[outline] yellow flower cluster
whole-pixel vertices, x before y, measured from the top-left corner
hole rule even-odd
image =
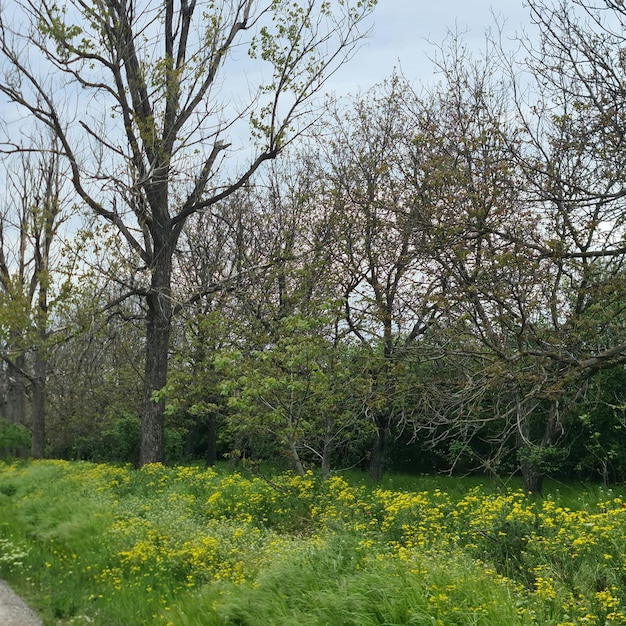
[[[355,537],[354,569],[377,565],[398,578],[398,585],[423,585],[429,622],[414,614],[415,623],[457,624],[456,615],[472,616],[475,624],[485,624],[498,598],[488,590],[493,587],[513,598],[514,614],[519,624],[567,626],[626,624],[626,510],[620,498],[610,498],[597,505],[567,508],[554,499],[532,500],[521,490],[490,494],[477,487],[458,497],[440,490],[410,492],[354,486],[337,475],[323,481],[310,472],[301,477],[286,473],[268,480],[195,467],[167,468],[157,464],[138,469],[48,461],[32,465],[33,478],[27,492],[14,496],[15,511],[22,511],[45,494],[42,485],[66,481],[77,497],[89,497],[107,512],[90,515],[90,523],[103,526],[98,538],[106,559],[90,562],[76,558],[72,545],[79,527],[72,518],[32,534],[46,544],[48,560],[70,564],[99,588],[97,596],[134,591],[157,596],[163,604],[172,596],[212,584],[254,582],[267,563],[310,551],[342,533]],[[0,480],[14,480],[28,471],[21,465],[3,467]],[[11,544],[11,537],[0,538],[0,565]],[[483,590],[469,603],[465,591],[471,583]]]

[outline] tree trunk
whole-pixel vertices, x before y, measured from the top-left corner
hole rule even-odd
[[[562,431],[560,420],[560,401],[556,399],[551,402],[548,418],[545,424],[542,438],[539,444],[533,447],[529,441],[530,426],[528,422],[530,418],[526,413],[518,421],[521,436],[519,444],[522,451],[522,459],[520,467],[525,490],[532,495],[541,495],[543,487],[543,482],[545,475],[545,453],[554,443]]]
[[[210,413],[207,419],[207,441],[206,464],[207,467],[211,467],[215,465],[217,461],[217,415],[214,413]]]
[[[24,425],[27,423],[26,416],[26,390],[23,376],[20,370],[25,368],[25,359],[23,355],[19,355],[16,360],[16,365],[7,362],[5,376],[6,381],[4,409],[2,416],[11,423]]]
[[[172,256],[170,246],[166,244],[158,247],[155,244],[151,291],[147,298],[148,310],[146,320],[146,330],[144,390],[141,421],[140,466],[152,463],[162,463],[163,457],[164,403],[155,398],[155,393],[160,391],[167,383],[168,356],[172,314],[171,291],[171,278]]]
[[[543,471],[535,464],[530,461],[523,461],[521,464],[521,470],[525,491],[531,495],[538,496],[542,494],[544,475]]]
[[[386,455],[389,430],[389,418],[385,415],[379,415],[375,417],[376,433],[376,437],[372,449],[370,458],[369,475],[370,479],[376,482],[380,482],[382,480]]]
[[[324,447],[322,455],[321,468],[322,478],[325,479],[329,477],[331,472],[331,466],[330,449]]]
[[[204,425],[200,419],[194,422],[193,427],[188,431],[185,442],[184,450],[184,454],[186,458],[192,458],[196,450],[197,439],[201,436]]]
[[[305,472],[304,467],[299,457],[295,441],[290,438],[287,443],[289,453],[294,471],[300,476],[304,476]]]
[[[384,403],[374,414],[374,422],[376,429],[376,436],[370,457],[369,476],[372,481],[378,483],[382,480],[386,458],[389,431],[393,412],[390,401],[395,391],[395,383],[392,373],[392,359],[394,352],[392,317],[388,301],[379,294],[377,300],[383,312],[384,334],[383,365],[374,378],[378,396],[382,398]]]
[[[45,393],[47,369],[46,361],[40,350],[36,350],[34,354],[34,360],[33,377],[31,381],[31,456],[35,459],[40,459],[44,457],[45,449]]]

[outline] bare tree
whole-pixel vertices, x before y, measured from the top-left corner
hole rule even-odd
[[[514,438],[527,490],[539,493],[547,459],[558,450],[564,419],[584,390],[587,381],[596,371],[622,363],[625,357],[623,302],[624,290],[623,244],[624,226],[620,177],[623,173],[620,140],[598,101],[608,100],[606,76],[597,75],[599,59],[596,44],[584,51],[595,37],[564,4],[552,13],[544,3],[532,2],[533,11],[542,31],[541,52],[530,65],[531,73],[520,74],[520,65],[511,62],[504,74],[501,67],[487,59],[471,65],[454,46],[440,60],[445,79],[438,136],[447,143],[447,152],[452,156],[457,184],[450,187],[445,232],[436,257],[449,277],[446,305],[449,324],[458,342],[457,347],[481,363],[456,392],[465,432],[473,418],[476,429],[483,428],[487,419],[500,420],[499,441]],[[488,394],[497,412],[486,418],[480,405]],[[611,40],[601,37],[596,43],[610,56]]]
[[[7,184],[3,207],[0,213],[0,290],[2,294],[1,317],[2,339],[1,354],[4,364],[3,370],[6,386],[6,414],[9,420],[18,423],[29,422],[31,430],[31,455],[36,458],[43,458],[45,441],[45,392],[50,335],[49,308],[52,295],[58,304],[63,290],[63,278],[58,273],[58,256],[61,239],[59,230],[67,215],[64,192],[64,181],[53,139],[41,152],[23,153],[16,158],[7,158],[4,164]],[[30,395],[30,419],[26,420],[26,394]]]
[[[263,162],[274,158],[298,134],[296,129],[312,109],[312,96],[320,90],[326,78],[349,56],[362,37],[358,27],[374,6],[373,1],[327,3],[317,0],[299,2],[240,0],[209,2],[167,0],[162,4],[130,0],[73,0],[64,6],[24,0],[3,9],[0,19],[0,45],[5,71],[0,90],[58,137],[60,153],[69,161],[74,189],[95,214],[115,225],[139,260],[135,271],[143,278],[134,292],[144,297],[147,305],[145,382],[142,415],[141,465],[162,460],[163,405],[154,396],[166,384],[168,351],[173,307],[171,297],[172,261],[178,240],[188,217],[212,206],[246,184]],[[239,126],[245,120],[255,143],[226,175],[218,173]],[[230,87],[245,82],[248,65],[239,59],[247,53],[252,61],[250,73],[261,72],[257,84],[246,91]]]

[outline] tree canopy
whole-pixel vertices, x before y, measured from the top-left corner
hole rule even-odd
[[[398,72],[370,91],[345,99],[321,98],[326,78],[354,52],[374,2],[244,1],[204,2],[167,0],[159,7],[127,0],[73,1],[64,7],[23,1],[0,15],[1,92],[55,137],[49,152],[66,165],[78,209],[92,216],[74,242],[101,274],[80,285],[53,321],[75,330],[46,355],[50,378],[60,383],[49,392],[50,452],[112,458],[114,448],[141,464],[202,454],[211,464],[220,458],[286,461],[298,472],[318,464],[326,476],[332,467],[363,466],[378,480],[386,467],[522,474],[527,490],[539,492],[545,473],[561,472],[606,480],[626,477],[626,464],[615,446],[598,443],[623,432],[626,352],[624,174],[624,8],[617,2],[528,2],[537,32],[512,54],[490,39],[485,56],[472,56],[456,34],[437,49],[438,82],[425,89]],[[35,150],[25,135],[5,138],[8,151]],[[100,399],[94,404],[70,391],[67,378]],[[79,415],[94,419],[93,435]]]

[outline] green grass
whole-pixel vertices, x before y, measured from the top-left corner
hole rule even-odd
[[[504,586],[494,583],[493,578],[475,563],[461,555],[435,558],[424,556],[408,564],[386,559],[372,559],[359,553],[358,542],[354,537],[339,534],[318,546],[303,546],[272,562],[254,582],[238,585],[210,586],[191,596],[188,607],[172,616],[172,623],[184,626],[256,626],[260,624],[275,626],[373,626],[381,624],[436,624],[439,620],[446,625],[511,624],[526,623],[516,612],[513,594]]]
[[[220,469],[147,467],[140,470],[83,463],[45,461],[0,465],[0,574],[31,602],[48,625],[91,624],[98,626],[249,626],[489,625],[596,626],[626,623],[626,514],[623,491],[595,487],[548,483],[544,499],[528,499],[514,484],[509,491],[488,478],[469,478],[390,476],[379,486],[371,485],[361,474],[349,473],[323,481],[313,476],[274,475],[265,479]]]

